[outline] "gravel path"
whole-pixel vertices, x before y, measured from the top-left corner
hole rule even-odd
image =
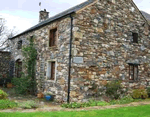
[[[18,109],[19,108],[13,109],[0,110],[0,112],[44,112],[59,111],[79,111],[86,110],[84,111],[89,110],[101,110],[115,108],[124,107],[133,106],[146,105],[150,104],[150,101],[146,101],[148,102],[133,102],[129,104],[117,105],[102,106],[98,106],[83,108],[75,109],[71,109],[63,108],[59,106],[55,106],[45,107],[34,109],[22,109],[20,108]]]

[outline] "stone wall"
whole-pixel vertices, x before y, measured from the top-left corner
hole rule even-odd
[[[17,42],[20,40],[22,40],[23,47],[29,43],[27,39],[29,37],[35,35],[35,42],[38,54],[37,58],[36,71],[36,76],[38,84],[38,91],[45,92],[51,92],[55,94],[56,95],[55,99],[59,100],[57,101],[62,101],[62,100],[66,101],[67,99],[67,86],[68,78],[69,50],[70,31],[71,25],[70,23],[71,19],[69,18],[65,18],[58,21],[56,21],[38,29],[27,34],[25,34],[16,38],[12,40],[11,44],[13,45],[12,48],[12,56],[15,61],[18,59],[24,60],[21,52],[22,51],[17,49]],[[56,62],[56,78],[54,81],[48,80],[46,76],[47,70],[47,65],[48,61],[50,61],[53,60]],[[57,46],[53,47],[49,47],[48,45],[49,41],[49,33],[50,29],[56,28],[57,26],[58,31],[58,35]],[[24,73],[26,73],[25,70]]]
[[[90,95],[94,95],[95,91],[91,91],[93,83],[101,87],[109,81],[117,79],[122,79],[124,87],[136,88],[142,85],[145,87],[150,84],[150,78],[149,74],[150,70],[150,37],[149,33],[148,26],[138,10],[131,4],[130,0],[115,0],[115,4],[106,0],[99,0],[98,2],[84,9],[77,13],[74,19],[74,25],[73,32],[74,30],[73,47],[72,51],[73,55],[72,71],[73,71],[72,75],[71,86],[71,101],[86,101]],[[139,81],[129,83],[129,67],[128,63],[133,63],[139,63]],[[133,43],[132,32],[136,32],[139,34],[139,38],[138,43]]]
[[[109,81],[117,79],[121,79],[124,86],[127,87],[135,88],[141,85],[145,86],[149,84],[150,56],[150,39],[148,27],[143,18],[137,9],[135,9],[129,0],[118,0],[114,3],[112,3],[107,0],[97,0],[97,3],[90,5],[73,16],[73,34],[72,57],[71,82],[71,101],[87,101],[88,98],[96,92],[96,90],[92,90],[93,88],[93,84],[97,84],[99,87],[103,87]],[[67,97],[67,89],[69,58],[69,54],[70,26],[70,18],[64,18],[57,21],[51,23],[36,30],[18,37],[12,40],[12,56],[14,60],[20,59],[22,60],[21,50],[17,50],[17,42],[22,39],[24,47],[27,43],[28,45],[27,37],[35,35],[36,37],[35,42],[38,54],[37,59],[36,72],[36,76],[38,84],[38,91],[47,92],[52,92],[56,95],[55,99],[58,101],[66,101]],[[129,83],[129,67],[128,62],[135,62],[139,63],[139,81],[137,82]],[[51,81],[46,78],[47,66],[47,62],[50,60],[55,60],[57,64],[56,75],[56,81]],[[58,31],[58,43],[56,47],[50,48],[48,46],[49,34],[49,30],[54,28],[57,27]],[[133,42],[132,32],[137,32],[139,36],[138,44]]]
[[[9,73],[10,63],[11,57],[9,52],[0,51],[0,78],[7,78],[8,75],[9,77]]]

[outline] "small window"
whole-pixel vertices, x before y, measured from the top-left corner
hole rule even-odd
[[[132,33],[133,39],[133,43],[138,43],[138,33]]]
[[[17,78],[20,78],[21,77],[22,67],[22,62],[19,58],[16,62],[15,67],[15,74]]]
[[[130,64],[129,65],[129,80],[133,81],[138,80],[138,65]]]
[[[21,49],[22,47],[22,40],[18,41],[18,49]]]
[[[48,62],[47,71],[47,79],[50,80],[54,80],[55,78],[55,64],[56,66],[55,61],[52,62]]]
[[[50,34],[49,43],[49,47],[56,46],[57,38],[57,28],[50,30]]]

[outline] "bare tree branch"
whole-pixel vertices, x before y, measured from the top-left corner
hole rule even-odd
[[[2,43],[1,45],[0,43],[0,47],[2,47],[7,43],[8,39],[3,42]]]
[[[6,26],[6,20],[2,18],[0,18],[0,50],[5,50],[3,49],[9,48],[9,38],[13,37],[16,33],[17,34],[16,28],[14,26],[13,29],[9,29],[9,31]]]
[[[5,27],[6,21],[6,20],[2,18],[0,18],[0,36],[4,35],[5,33],[6,25]]]

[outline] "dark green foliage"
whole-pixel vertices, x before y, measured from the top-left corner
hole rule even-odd
[[[150,97],[150,87],[147,87],[147,92],[149,99]]]
[[[30,93],[33,94],[35,94],[36,90],[36,85],[35,70],[36,70],[35,67],[36,65],[37,51],[35,48],[34,39],[36,38],[33,36],[29,38],[28,37],[29,43],[30,41],[29,45],[25,46],[22,50],[22,53],[25,58],[24,61],[25,66],[27,70],[27,76],[30,80],[30,86],[29,90],[30,88]]]
[[[34,36],[29,38],[28,37],[29,43],[29,45],[26,45],[26,46],[22,48],[22,53],[24,57],[23,64],[23,70],[26,70],[27,72],[27,74],[22,74],[22,77],[20,78],[13,78],[13,83],[15,86],[15,91],[19,94],[28,94],[26,93],[35,94],[36,92],[36,86],[35,71],[36,69],[35,68],[36,62],[37,52],[35,48],[34,41],[35,37]]]
[[[8,95],[7,93],[0,89],[0,99],[6,99]]]
[[[121,85],[121,81],[116,80],[116,81],[109,82],[106,86],[106,95],[112,99],[119,99],[120,96],[125,94],[127,91],[124,91],[122,86]]]
[[[148,98],[148,95],[146,89],[135,89],[134,91],[133,89],[132,96],[134,99],[143,99]]]
[[[2,109],[13,108],[18,106],[16,102],[11,101],[7,100],[0,100],[0,109]]]
[[[29,78],[27,77],[23,77],[23,76],[20,78],[14,78],[13,77],[12,82],[15,86],[14,89],[15,87],[15,91],[17,94],[21,94],[25,95],[29,93],[30,83],[31,82]]]

